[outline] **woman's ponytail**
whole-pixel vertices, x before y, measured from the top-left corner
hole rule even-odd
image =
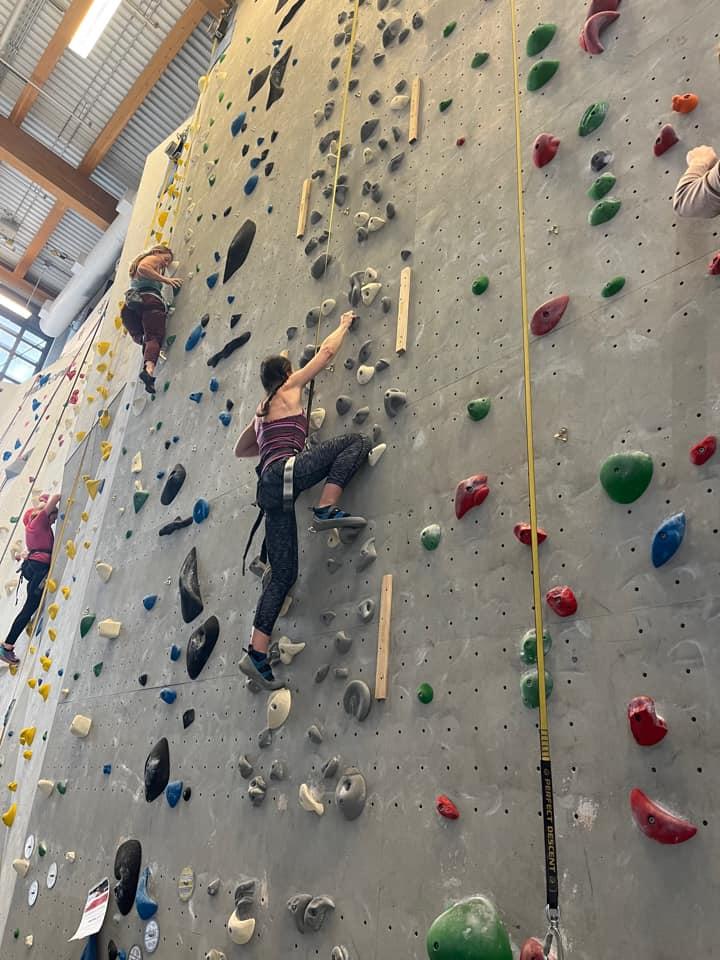
[[[259,409],[260,418],[267,416],[273,398],[289,378],[292,368],[289,360],[285,356],[278,355],[267,358],[261,363],[260,374],[261,383],[267,392],[266,396]]]

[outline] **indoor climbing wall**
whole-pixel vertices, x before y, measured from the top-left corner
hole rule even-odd
[[[59,583],[74,583],[63,617],[63,674],[45,750],[6,836],[2,882],[12,884],[1,956],[53,953],[76,929],[88,889],[107,876],[114,887],[98,955],[243,956],[507,960],[546,928],[534,647],[522,639],[533,625],[531,560],[524,527],[529,522],[522,323],[529,323],[542,587],[555,796],[562,927],[567,953],[583,960],[611,951],[673,956],[712,954],[711,906],[717,897],[715,630],[717,619],[717,459],[689,449],[717,431],[718,335],[715,280],[706,270],[717,243],[713,223],[679,222],[670,202],[688,147],[720,140],[712,106],[718,66],[707,1],[693,9],[624,0],[618,19],[564,0],[535,3],[361,3],[353,38],[353,5],[281,2],[241,7],[228,53],[203,82],[173,244],[185,280],[153,401],[130,383],[111,408],[111,454],[89,446],[91,470],[69,461],[64,486],[86,473],[75,508],[99,519],[92,547],[63,562]],[[259,359],[285,348],[296,365],[352,302],[359,318],[335,362],[317,382],[312,415],[320,439],[353,429],[373,434],[374,452],[342,502],[369,520],[357,538],[308,532],[310,496],[297,501],[301,573],[275,635],[288,694],[253,692],[237,669],[261,583],[241,570],[243,546],[255,516],[253,463],[233,459],[233,443],[256,409]],[[495,902],[488,943],[457,946],[450,923],[430,924],[451,903],[481,893]],[[517,217],[516,119],[526,216]],[[697,94],[693,113],[672,111],[672,96]],[[377,677],[378,644],[389,638],[388,675]],[[11,722],[15,741],[32,718],[24,712]],[[653,800],[691,821],[670,819]]]

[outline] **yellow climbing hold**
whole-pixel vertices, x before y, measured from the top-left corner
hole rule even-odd
[[[168,217],[168,211],[161,211],[158,215],[158,224],[162,227],[164,227],[167,221]]]
[[[72,560],[76,555],[77,550],[75,544],[72,540],[67,540],[65,547],[67,555]]]
[[[206,75],[201,75],[198,79],[197,84],[199,93],[203,93],[205,91],[207,84],[208,79]]]
[[[91,546],[91,542],[89,541],[84,541],[83,543],[83,547],[87,550]]]
[[[47,700],[51,690],[51,686],[48,682],[41,684],[38,688],[38,692],[46,703]]]
[[[47,578],[47,591],[51,593],[55,593],[57,589],[57,581],[51,578]]]
[[[114,374],[110,371],[108,371],[108,373],[106,374],[106,378],[109,382],[110,381],[114,378]]]
[[[98,341],[95,345],[97,351],[100,356],[104,356],[109,349],[111,345],[110,341]]]
[[[58,603],[54,602],[54,603],[50,604],[48,608],[48,614],[51,620],[55,619],[58,613],[60,608]]]
[[[63,586],[62,588],[61,586],[61,592],[63,596],[65,599],[69,599],[69,598],[71,594],[71,588],[67,586]]]
[[[73,719],[70,727],[71,733],[81,738],[87,737],[91,728],[92,724],[91,718],[78,714]]]
[[[104,398],[102,399],[108,399],[109,393],[108,389],[100,384],[97,388],[98,393]],[[104,372],[107,368],[105,364],[100,364],[104,368],[98,372]]]
[[[94,395],[89,395],[85,398],[89,405],[90,404],[96,401],[94,400],[96,399]]]
[[[22,728],[19,734],[19,742],[23,745],[31,746],[33,742],[38,728],[34,727],[30,727]]]
[[[105,410],[99,418],[99,423],[101,427],[105,429],[109,427],[111,420],[109,411]]]
[[[8,789],[12,792],[16,792],[18,785],[17,781],[12,781],[7,785]]]
[[[57,636],[57,632],[52,628],[48,628],[48,633],[49,639],[53,642],[55,641]]]
[[[103,461],[107,461],[111,453],[112,449],[112,444],[108,441],[101,441],[100,444],[101,454],[101,458]]]
[[[102,362],[98,364],[97,363],[96,368],[97,372],[102,373],[106,372],[108,368],[106,362]],[[105,388],[98,387],[98,392],[102,392]],[[107,394],[102,394],[105,396]]]
[[[52,664],[51,658],[41,655],[39,661],[44,671],[48,672]]]
[[[88,477],[85,481],[85,485],[89,495],[93,501],[97,494],[102,481],[101,479],[92,479]]]
[[[114,324],[116,329],[119,330],[122,328],[122,320],[120,316],[116,316],[114,319]]]
[[[12,826],[16,816],[17,810],[17,804],[13,803],[8,809],[1,817],[2,821],[6,827],[10,828]]]
[[[81,513],[81,519],[83,522],[87,522],[89,518],[89,514],[86,510]]]
[[[37,685],[37,680],[34,678],[29,678],[27,681],[28,686],[32,689],[34,689]]]
[[[75,436],[76,440],[78,443],[82,441],[86,436],[86,432],[84,431],[78,431]]]
[[[22,755],[25,760],[29,760],[31,759],[33,754],[32,750],[28,749],[26,749],[23,753]]]
[[[131,473],[138,473],[142,471],[142,456],[139,450],[134,456],[131,463]]]
[[[98,631],[101,636],[108,638],[114,639],[118,637],[122,626],[121,622],[108,618],[98,623]]]

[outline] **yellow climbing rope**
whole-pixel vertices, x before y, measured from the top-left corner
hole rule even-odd
[[[527,285],[527,270],[522,170],[522,155],[520,117],[520,92],[517,51],[518,45],[516,14],[513,0],[508,0],[511,27],[515,140],[521,301],[524,397],[527,454],[532,574],[539,700],[539,722],[542,804],[545,840],[546,910],[549,927],[544,946],[545,956],[549,956],[553,940],[556,945],[558,960],[563,960],[563,946],[559,926],[559,891],[550,744],[545,676],[542,604],[540,580],[533,413]]]

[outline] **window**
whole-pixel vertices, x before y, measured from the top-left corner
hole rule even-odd
[[[30,378],[41,367],[50,347],[51,340],[35,329],[27,328],[0,314],[0,379],[16,383],[22,382]]]

